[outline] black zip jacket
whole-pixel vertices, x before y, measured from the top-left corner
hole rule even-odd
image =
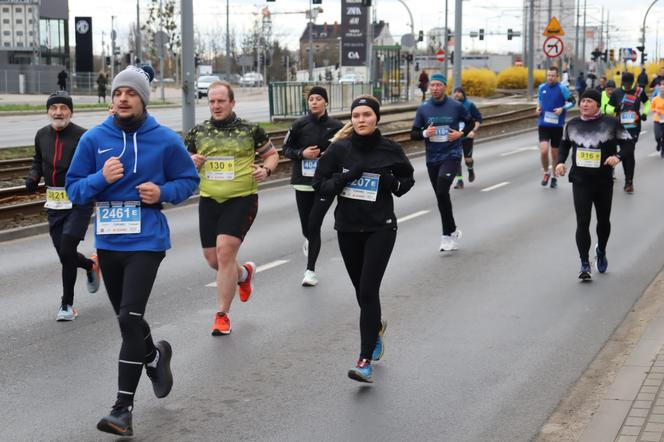
[[[322,154],[330,144],[330,140],[339,129],[343,127],[343,123],[328,116],[327,112],[319,119],[310,113],[296,120],[293,124],[286,136],[283,147],[283,152],[284,156],[292,160],[291,184],[298,185],[311,185],[314,177],[308,177],[302,176],[302,153],[304,149],[310,146],[318,146]]]
[[[371,136],[360,136],[354,133],[348,138],[340,140],[331,145],[319,161],[313,181],[313,186],[323,198],[338,196],[335,212],[335,229],[344,232],[366,232],[395,229],[397,225],[392,195],[401,196],[410,190],[414,184],[413,168],[399,144],[381,136],[377,128]],[[346,186],[364,172],[380,174],[376,202],[348,198],[340,195]]]
[[[70,165],[80,138],[87,130],[71,122],[62,131],[57,131],[50,125],[44,127],[38,131],[35,137],[35,153],[30,171],[27,177],[38,183],[43,175],[46,186],[53,187],[64,187],[65,183],[65,177]]]
[[[612,167],[603,164],[609,156],[616,155],[622,160],[623,156],[634,152],[634,142],[630,134],[623,127],[617,118],[601,115],[598,119],[584,121],[579,117],[575,117],[567,123],[558,153],[557,164],[564,164],[571,150],[572,153],[572,166],[569,172],[569,181],[578,184],[613,184]],[[577,164],[577,153],[580,148],[589,152],[600,151],[601,155],[599,167],[582,167]],[[621,151],[617,150],[618,145]]]

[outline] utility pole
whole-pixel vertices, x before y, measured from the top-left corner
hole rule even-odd
[[[523,0],[522,27],[523,31],[522,46],[522,62],[525,63],[527,59],[527,44],[528,38],[527,40],[528,30],[528,5],[527,0]]]
[[[195,124],[195,86],[194,43],[193,18],[193,0],[181,0],[181,18],[182,40],[182,74],[183,78],[182,91],[182,127],[183,133],[187,133]]]
[[[455,46],[453,77],[453,87],[462,86],[462,0],[455,0]]]
[[[582,46],[581,69],[580,73],[581,71],[582,73],[585,69],[586,51],[586,32],[587,4],[587,0],[584,0],[583,23]]]
[[[367,52],[366,56],[368,69],[369,82],[372,86],[372,93],[374,87],[376,87],[374,62],[373,51],[373,38],[374,40],[373,29],[374,29],[372,19],[372,7],[367,7],[367,11],[368,15],[367,20],[367,39],[366,50]]]
[[[552,18],[552,0],[548,0],[548,22],[550,22]],[[547,70],[552,64],[552,60],[548,57],[547,56],[545,66],[546,64]]]
[[[448,0],[445,0],[445,26],[443,40],[443,49],[445,52],[445,58],[443,64],[443,71],[445,76],[448,77],[448,60],[450,56],[448,52],[448,39],[447,37],[449,32],[448,27]]]
[[[231,61],[230,40],[230,34],[229,27],[230,29],[229,20],[229,0],[226,0],[226,64],[225,62],[226,68],[226,80],[230,82],[231,78]]]
[[[308,67],[309,81],[313,81],[313,17],[312,0],[309,0],[309,15],[308,44],[309,48],[308,59]]]
[[[576,76],[576,71],[578,67],[579,61],[579,37],[580,15],[580,0],[576,0],[576,14],[575,37],[575,41],[574,64],[574,69],[570,70],[570,74],[574,79]]]
[[[164,14],[163,9],[163,0],[160,0],[159,4],[160,24],[160,37],[159,46],[160,68],[159,78],[160,84],[160,91],[161,101],[164,102],[165,100],[164,85],[164,77],[163,73],[164,69],[164,49],[165,43],[163,27],[163,18]]]
[[[528,50],[528,80],[527,91],[528,99],[531,100],[533,99],[534,77],[534,13],[534,0],[530,0],[529,13],[529,19]]]
[[[116,30],[115,32],[114,26],[115,16],[112,16],[111,19],[112,23],[111,30],[111,79],[113,79],[115,74],[115,43],[117,35]]]
[[[142,62],[142,43],[141,38],[140,15],[140,0],[136,0],[136,33],[135,37],[136,47],[136,61]]]

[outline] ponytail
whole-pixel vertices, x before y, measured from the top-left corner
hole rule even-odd
[[[352,134],[353,130],[352,122],[348,122],[337,132],[329,142],[334,143],[342,139],[344,139],[348,137]]]

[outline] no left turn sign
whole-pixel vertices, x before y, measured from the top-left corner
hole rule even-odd
[[[543,45],[543,51],[546,56],[550,58],[555,58],[561,55],[564,49],[564,45],[562,40],[558,37],[554,36],[549,36],[551,37],[546,38]]]

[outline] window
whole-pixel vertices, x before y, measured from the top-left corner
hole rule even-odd
[[[23,47],[23,43],[21,42],[17,42],[16,45],[18,47]]]
[[[8,19],[3,19],[3,24],[9,24],[10,22],[10,20]]]
[[[9,13],[10,11],[8,7],[3,7],[2,10],[3,13]]]
[[[31,24],[29,25],[33,24],[33,20],[31,19],[29,19],[28,22],[28,24]]]
[[[5,30],[4,32],[3,30],[3,35],[7,36],[11,35],[10,31]]]
[[[32,13],[32,9],[30,6],[27,10],[28,13]]]
[[[33,36],[34,35],[33,31],[29,31],[28,35],[29,33],[29,36]]]
[[[15,21],[17,25],[23,24],[23,20],[21,19],[16,19]]]
[[[15,10],[16,13],[20,13],[22,12],[22,8],[20,7],[16,7]]]
[[[19,31],[21,30],[17,31],[16,30],[16,35],[19,36],[23,36],[23,31]]]
[[[4,46],[7,47],[11,46],[10,45],[10,43],[8,42],[4,42]]]

